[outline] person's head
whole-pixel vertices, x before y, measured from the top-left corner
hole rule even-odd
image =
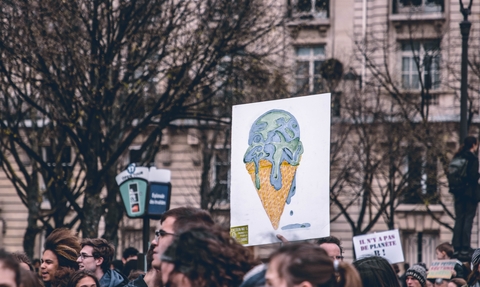
[[[471,266],[472,271],[469,275],[467,279],[467,282],[469,286],[471,286],[475,285],[475,283],[479,281],[480,273],[480,247],[473,252],[471,264],[472,268]]]
[[[268,269],[265,277],[268,286],[276,286],[289,287],[298,286],[333,287],[341,287],[345,286],[354,287],[362,287],[361,280],[358,273],[352,265],[341,261],[332,261],[327,254],[325,250],[316,245],[305,243],[292,243],[282,247],[270,256]],[[337,280],[336,273],[339,276]]]
[[[454,250],[452,245],[450,244],[451,243],[446,242],[442,243],[436,247],[436,254],[437,260],[444,260],[449,259],[453,257]]]
[[[124,266],[124,267],[122,271],[123,274],[128,277],[132,271],[133,271],[137,270],[138,262],[137,260],[129,260]]]
[[[159,269],[161,264],[160,256],[173,241],[175,234],[179,233],[180,229],[184,230],[183,225],[189,224],[209,226],[213,226],[214,224],[213,220],[208,212],[201,209],[189,207],[179,207],[181,208],[170,209],[161,216],[159,228],[155,232],[155,237],[152,241],[152,245],[154,245],[152,267]]]
[[[42,255],[41,273],[43,281],[48,282],[52,280],[57,269],[60,267],[70,268],[76,270],[78,269],[78,265],[76,262],[77,256],[81,249],[78,237],[71,231],[67,229],[62,228],[58,229],[55,229],[46,239],[44,248],[46,248]]]
[[[33,271],[34,271],[33,265],[31,264],[30,260],[27,255],[23,252],[16,252],[12,253],[12,255],[17,261],[19,263],[20,267],[26,270]]]
[[[343,260],[343,249],[342,249],[340,240],[337,237],[333,236],[329,236],[327,237],[321,238],[317,240],[316,244],[317,244],[326,251],[329,257],[333,260]]]
[[[0,286],[9,287],[20,287],[21,281],[20,272],[20,267],[17,261],[13,257],[13,256],[2,249],[0,249]]]
[[[95,273],[100,271],[101,274],[105,273],[110,267],[110,265],[113,260],[115,251],[114,246],[105,239],[101,238],[86,238],[82,240],[81,245],[82,248],[78,257],[77,260],[80,270],[87,270]]]
[[[408,287],[424,287],[426,286],[426,282],[427,272],[425,268],[423,266],[416,264],[409,268],[406,273],[406,282]]]
[[[67,286],[70,287],[100,287],[99,281],[98,280],[92,272],[87,270],[78,270],[71,276],[68,282]]]
[[[462,278],[453,278],[448,282],[447,287],[461,287],[467,284],[467,282]]]
[[[110,269],[112,269],[123,270],[124,266],[123,262],[121,261],[123,260],[114,260],[111,262]]]
[[[128,261],[134,259],[138,259],[137,256],[139,252],[136,248],[132,247],[127,247],[123,252],[122,257],[122,261],[124,264]]]
[[[213,226],[209,227],[200,226],[192,228],[178,235],[172,243],[162,255],[161,262],[161,276],[164,286],[191,286],[202,287],[239,286],[241,283],[245,274],[254,266],[253,256],[248,249],[244,247],[231,237],[228,232],[222,230],[218,227]]]
[[[29,270],[27,270],[24,268],[20,268],[21,282],[21,286],[24,287],[43,287],[43,284],[37,274]]]
[[[456,154],[457,155],[463,152],[468,151],[472,151],[477,149],[478,147],[478,141],[476,137],[472,136],[469,136],[464,139],[463,144],[459,149]]]
[[[378,256],[367,256],[353,262],[353,265],[357,270],[362,280],[363,286],[380,287],[400,287],[399,281],[395,271],[392,266],[387,260],[382,257]]]
[[[440,278],[436,278],[434,283],[434,287],[447,287],[449,280]]]

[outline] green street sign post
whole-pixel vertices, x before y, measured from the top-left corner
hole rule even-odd
[[[127,216],[131,218],[143,218],[143,254],[139,254],[139,264],[143,265],[138,267],[141,270],[145,270],[146,264],[145,256],[149,248],[150,218],[155,219],[159,219],[163,213],[167,211],[170,207],[171,189],[171,174],[170,170],[162,169],[158,169],[155,167],[138,167],[133,163],[128,166],[127,169],[116,176],[116,180],[120,190],[120,194],[124,205]]]

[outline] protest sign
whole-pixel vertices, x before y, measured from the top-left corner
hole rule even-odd
[[[387,231],[357,236],[353,237],[354,244],[356,257],[360,258],[366,255],[374,255],[383,257],[389,260],[391,264],[396,263],[403,262],[404,258],[399,233],[397,229]]]
[[[437,278],[450,279],[452,276],[452,272],[454,269],[455,265],[457,261],[455,260],[437,260],[432,262],[429,268],[427,278],[433,278],[433,279]]]
[[[279,242],[275,235],[280,234],[290,241],[329,236],[329,175],[330,165],[329,161],[330,141],[330,94],[310,96],[234,106],[232,124],[231,173],[231,234],[244,245],[255,245]]]

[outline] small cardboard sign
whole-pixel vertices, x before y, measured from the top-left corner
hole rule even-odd
[[[452,271],[454,270],[455,264],[458,262],[455,260],[436,260],[431,263],[431,264],[429,268],[427,278],[437,279],[435,278],[450,279],[452,276]]]
[[[374,255],[383,257],[390,261],[391,264],[395,263],[404,262],[404,258],[399,234],[398,229],[394,229],[396,230],[392,230],[370,234],[362,235],[353,237],[353,240],[355,249],[356,257],[360,258],[367,255]]]

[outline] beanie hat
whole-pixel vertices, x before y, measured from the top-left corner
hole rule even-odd
[[[419,281],[422,286],[425,286],[427,274],[426,269],[420,265],[413,265],[412,267],[408,269],[406,273],[405,272],[406,277],[410,276]]]
[[[472,266],[476,265],[480,263],[480,247],[479,249],[475,249],[475,250],[472,256]]]

